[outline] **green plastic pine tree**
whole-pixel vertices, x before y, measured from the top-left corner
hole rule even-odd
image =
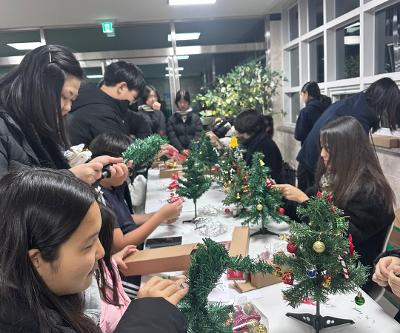
[[[217,151],[213,146],[208,136],[204,133],[203,133],[199,141],[195,142],[192,143],[191,151],[196,150],[198,151],[198,154],[199,158],[207,168],[209,172],[210,168],[219,162],[219,157]]]
[[[198,156],[198,151],[194,150],[183,164],[183,168],[184,178],[179,178],[179,187],[176,193],[179,195],[187,198],[193,200],[195,208],[195,216],[193,222],[197,217],[197,200],[209,189],[211,185],[211,181],[209,177],[205,173],[205,167],[201,160]]]
[[[244,160],[240,159],[236,159],[235,167],[231,182],[223,202],[226,205],[235,205],[241,212],[244,204],[243,204],[246,200],[249,193],[249,169],[246,164]]]
[[[125,161],[132,160],[135,166],[141,165],[140,166],[151,164],[150,163],[154,160],[162,145],[167,143],[167,140],[158,135],[152,135],[143,139],[135,139],[133,143],[121,154]]]
[[[238,146],[238,143],[236,137],[232,137],[229,145],[220,156],[219,161],[219,170],[217,174],[217,178],[219,183],[223,187],[226,192],[228,191],[233,179],[235,174],[237,173],[238,161],[243,159],[242,153]]]
[[[273,268],[265,262],[252,260],[248,256],[230,257],[227,250],[224,246],[209,239],[204,239],[202,244],[198,247],[192,256],[191,266],[188,273],[189,292],[182,301],[179,306],[188,321],[188,333],[232,333],[232,324],[229,323],[230,316],[233,312],[233,306],[226,306],[219,304],[208,304],[208,296],[217,284],[224,271],[228,269],[238,270],[243,272],[254,273],[258,272],[271,273]]]
[[[258,152],[253,155],[252,161],[252,165],[249,172],[249,192],[244,203],[245,209],[242,215],[245,219],[244,224],[261,224],[261,229],[251,236],[262,234],[270,234],[277,235],[267,230],[267,225],[272,218],[277,222],[287,222],[289,219],[284,214],[284,212],[281,192],[277,189],[272,188],[273,183],[269,178],[269,168],[263,163],[264,155]]]
[[[330,317],[321,317],[319,312],[320,304],[327,301],[329,295],[357,291],[358,287],[366,283],[367,269],[358,262],[358,256],[354,251],[354,247],[351,241],[347,236],[349,222],[343,216],[343,212],[332,204],[330,194],[318,192],[316,197],[311,198],[305,206],[298,206],[299,217],[306,223],[291,223],[287,250],[292,254],[288,255],[281,252],[274,256],[274,262],[288,271],[283,274],[288,284],[295,284],[283,292],[285,300],[293,307],[298,307],[305,299],[309,298],[317,302],[317,314],[308,316],[313,319],[307,323],[318,330],[335,325],[327,323]],[[334,321],[337,325],[354,322],[335,318]],[[303,314],[288,314],[288,316],[301,320]]]

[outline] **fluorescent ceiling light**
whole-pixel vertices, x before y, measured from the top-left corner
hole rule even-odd
[[[165,74],[166,77],[170,77],[170,74]],[[182,75],[183,74],[178,74],[178,77],[181,77]]]
[[[216,2],[216,0],[169,0],[169,5],[172,6],[177,6],[194,5],[200,5],[215,4]]]
[[[31,50],[41,46],[45,45],[44,43],[40,42],[25,42],[21,43],[8,43],[7,45],[14,48],[18,50]]]
[[[185,69],[182,67],[178,67],[177,69],[178,71],[182,71]],[[166,67],[165,70],[170,71],[168,70],[172,70],[172,68],[168,67]]]
[[[87,75],[86,77],[90,79],[98,79],[103,78],[103,75],[101,74],[95,74],[91,75]]]
[[[178,55],[177,58],[179,60],[188,60],[189,59],[189,55]]]
[[[359,45],[360,43],[360,36],[345,36],[344,39],[344,44],[347,45]]]
[[[193,33],[177,33],[175,34],[177,42],[178,41],[191,40],[195,40],[199,39],[200,35],[200,32],[197,32]],[[168,41],[171,42],[171,34],[168,34]]]

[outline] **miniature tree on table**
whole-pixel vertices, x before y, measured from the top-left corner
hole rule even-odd
[[[193,150],[187,159],[183,164],[183,169],[184,177],[178,180],[179,184],[179,189],[175,192],[179,195],[187,198],[193,200],[195,208],[195,215],[191,222],[196,222],[195,220],[197,217],[197,200],[209,189],[211,185],[211,181],[209,177],[205,173],[205,167],[201,160],[198,156],[198,150]]]
[[[203,133],[199,141],[193,143],[191,149],[191,151],[196,150],[198,151],[198,156],[201,162],[207,167],[208,171],[215,165],[219,162],[219,156],[216,149],[213,146],[211,142],[209,137],[204,133]]]
[[[147,165],[151,163],[155,158],[160,150],[161,146],[167,143],[167,140],[158,135],[152,135],[143,139],[135,139],[131,145],[121,154],[125,161],[132,160],[134,165]]]
[[[192,256],[191,266],[188,273],[189,292],[182,301],[179,306],[188,321],[188,333],[232,333],[232,324],[229,320],[231,315],[234,311],[233,306],[226,306],[218,304],[208,304],[208,295],[214,289],[223,273],[227,269],[239,270],[244,272],[253,273],[261,272],[268,273],[272,273],[272,267],[264,261],[255,261],[246,256],[230,257],[227,250],[224,246],[209,239],[204,239],[204,244],[200,244]]]
[[[305,299],[310,298],[317,302],[316,315],[288,313],[287,316],[292,317],[314,327],[317,332],[325,328],[354,322],[350,320],[328,317],[321,317],[320,312],[320,303],[325,303],[330,295],[355,291],[366,282],[367,274],[366,268],[358,262],[358,256],[354,250],[351,236],[347,236],[348,228],[348,222],[339,209],[332,204],[330,194],[318,192],[316,197],[311,198],[306,204],[298,207],[298,213],[305,223],[291,223],[289,241],[287,248],[290,255],[279,253],[274,256],[274,262],[288,270],[283,275],[283,282],[294,285],[289,289],[284,291],[284,297],[292,307],[298,307]],[[360,293],[356,298],[356,302],[364,303]]]
[[[287,222],[290,220],[284,215],[285,211],[282,207],[283,202],[281,192],[277,189],[272,188],[273,184],[269,177],[269,170],[263,161],[264,157],[263,153],[254,153],[252,160],[252,165],[249,172],[249,179],[248,183],[249,189],[249,193],[246,197],[244,202],[245,210],[242,215],[245,219],[244,224],[260,224],[261,226],[260,230],[250,236],[269,234],[276,235],[276,234],[268,230],[267,226],[270,220],[273,219],[277,222]]]

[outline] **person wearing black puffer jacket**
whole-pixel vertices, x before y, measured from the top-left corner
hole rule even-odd
[[[302,88],[301,93],[305,106],[301,111],[297,119],[295,130],[295,139],[301,142],[302,145],[316,122],[320,117],[326,108],[331,105],[331,98],[321,94],[318,84],[316,82],[310,81],[305,84]],[[297,172],[298,180],[298,187],[304,191],[313,185],[313,181],[314,175],[307,170],[300,161]]]
[[[192,141],[200,138],[203,129],[201,120],[198,114],[194,113],[190,107],[190,103],[191,101],[189,92],[185,90],[179,90],[176,95],[175,103],[178,109],[168,120],[168,137],[171,145],[175,147],[180,153],[187,156],[190,152],[189,149]]]

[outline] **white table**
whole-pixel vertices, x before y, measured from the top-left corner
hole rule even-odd
[[[315,314],[315,306],[303,304],[298,309],[291,309],[283,299],[281,291],[289,286],[278,284],[247,293],[241,294],[227,286],[226,277],[222,277],[221,284],[210,295],[210,300],[217,299],[221,301],[234,302],[242,297],[246,297],[253,302],[258,309],[269,319],[270,333],[299,333],[314,332],[312,328],[296,320],[286,317],[287,312],[301,313],[303,312]],[[345,332],[374,333],[400,333],[400,325],[384,312],[382,308],[372,299],[363,292],[366,303],[361,307],[357,307],[354,302],[355,294],[332,296],[327,304],[321,304],[321,315],[337,317],[347,319],[351,319],[356,323],[353,325],[345,325],[327,329],[322,331],[329,333]],[[183,244],[201,242],[203,237],[195,228],[193,224],[183,224],[182,221],[190,219],[194,216],[194,207],[193,202],[186,200],[181,217],[174,225],[161,225],[151,234],[150,238],[156,237],[182,236]],[[159,170],[150,170],[148,179],[146,203],[146,212],[151,212],[161,207],[169,197],[168,185],[171,179],[159,179]],[[277,236],[257,236],[250,239],[249,255],[253,257],[266,250],[271,250],[284,246]],[[200,213],[204,207],[213,208],[223,210],[222,200],[226,194],[216,189],[211,189],[198,200],[198,209]],[[230,241],[234,227],[241,225],[241,221],[222,214],[217,216],[206,216],[212,221],[226,226],[226,233],[212,239],[218,241]],[[268,228],[278,233],[287,232],[288,228],[287,224],[281,224],[271,223]],[[252,231],[258,230],[256,225]]]

